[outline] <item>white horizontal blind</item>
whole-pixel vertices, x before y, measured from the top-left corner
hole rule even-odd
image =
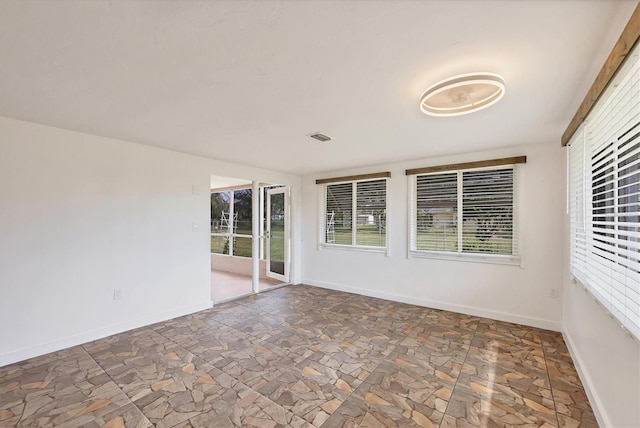
[[[618,265],[614,277],[614,297],[621,298],[621,294],[616,291],[622,289],[624,294],[624,306],[625,325],[640,339],[640,111],[633,127],[619,139],[617,162],[617,204],[616,208],[617,224],[616,236],[617,240],[617,260]]]
[[[463,197],[462,234],[463,252],[502,254],[518,254],[518,240],[514,238],[514,168],[509,168],[462,172]]]
[[[570,226],[570,266],[571,272],[583,282],[587,267],[586,233],[585,230],[585,200],[584,169],[585,159],[584,128],[581,128],[574,136],[570,142],[569,151],[569,204]]]
[[[320,226],[320,242],[326,244],[359,247],[386,248],[387,244],[386,216],[387,208],[387,178],[382,179],[364,180],[328,184],[324,185],[323,197],[321,201],[323,221]]]
[[[517,169],[513,166],[506,166],[417,175],[413,182],[411,232],[411,251],[465,254],[474,254],[517,257],[519,253],[516,177]]]
[[[615,181],[615,152],[613,144],[609,143],[597,153],[591,155],[590,167],[591,187],[591,207],[590,224],[588,228],[588,239],[591,256],[587,265],[588,273],[588,278],[592,279],[594,291],[602,298],[607,308],[612,311],[611,283],[613,270],[615,263]]]
[[[451,173],[441,173],[425,175],[417,175],[416,180],[416,209],[415,213],[416,223],[415,250],[444,251],[457,251],[458,247],[457,217],[458,195],[458,175],[456,171]]]
[[[326,185],[326,208],[325,212],[326,234],[325,242],[334,244],[351,245],[353,240],[353,230],[352,226],[353,212],[353,183],[348,183],[330,184]]]
[[[570,169],[571,271],[627,329],[640,339],[640,73],[639,48],[636,47],[588,117],[585,126],[584,144],[579,134],[570,141]],[[584,229],[585,239],[581,234]]]
[[[377,180],[356,182],[356,245],[361,246],[386,247],[386,207],[387,203],[386,198],[386,179],[381,179]]]

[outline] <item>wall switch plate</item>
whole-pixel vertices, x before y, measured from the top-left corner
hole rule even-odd
[[[113,300],[120,300],[121,298],[121,289],[114,289],[113,292]]]
[[[193,223],[192,226],[192,231],[194,232],[198,232],[199,230],[199,225],[197,223]]]
[[[553,298],[558,298],[558,290],[556,288],[552,288],[554,289],[551,289],[550,293],[550,297]]]

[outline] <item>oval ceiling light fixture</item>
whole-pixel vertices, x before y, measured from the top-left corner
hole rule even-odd
[[[496,103],[504,96],[505,90],[504,80],[501,76],[491,73],[471,73],[457,76],[441,81],[433,85],[424,92],[420,99],[420,108],[423,113],[434,116],[456,116],[466,114],[486,108]]]

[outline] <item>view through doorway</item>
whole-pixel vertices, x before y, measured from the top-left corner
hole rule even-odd
[[[289,238],[288,187],[260,182],[255,196],[252,181],[216,176],[211,176],[211,297],[214,302],[220,302],[261,291],[288,283],[289,267]],[[253,268],[253,254],[252,247],[253,200],[254,196],[258,198],[258,232],[256,236],[259,241],[258,260],[259,264],[258,285],[254,288],[252,272]]]

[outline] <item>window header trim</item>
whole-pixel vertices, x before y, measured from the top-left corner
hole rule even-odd
[[[388,171],[384,172],[374,173],[368,174],[356,175],[336,177],[331,178],[317,179],[315,184],[324,184],[342,182],[346,182],[364,180],[380,178],[386,178],[391,177],[391,173]]]
[[[622,66],[629,54],[640,38],[640,4],[638,4],[621,34],[580,105],[563,134],[561,138],[561,145],[566,146],[569,142],[580,126],[585,120],[613,79],[618,71]]]
[[[478,168],[506,165],[512,165],[526,163],[526,156],[519,156],[515,157],[503,158],[488,160],[451,164],[409,169],[405,171],[406,175],[415,175],[429,173]]]

